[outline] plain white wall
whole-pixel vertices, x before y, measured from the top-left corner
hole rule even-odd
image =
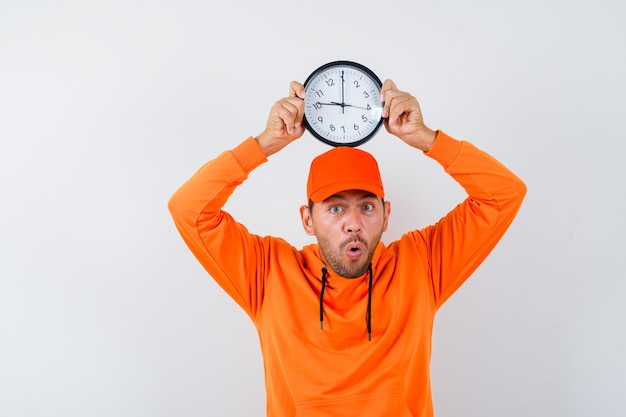
[[[304,80],[317,66],[339,58],[359,61],[419,97],[427,124],[487,150],[524,178],[530,191],[516,222],[486,262],[442,309],[435,325],[432,375],[437,416],[625,416],[626,342],[624,180],[626,101],[626,5],[620,0],[463,1],[459,0],[315,1],[40,1],[4,0],[0,5],[0,417],[148,416],[259,416],[265,414],[263,368],[256,332],[247,318],[199,266],[176,232],[165,206],[169,197],[202,163],[262,130],[271,104],[286,93],[290,79]],[[255,171],[226,207],[254,233],[280,235],[298,246],[309,242],[298,221],[309,159],[328,148],[308,134]],[[435,163],[384,132],[362,147],[378,156],[393,210],[387,242],[404,231],[433,223],[464,197],[459,188]]]

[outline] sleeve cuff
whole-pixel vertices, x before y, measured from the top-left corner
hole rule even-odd
[[[257,167],[267,161],[267,157],[258,144],[254,137],[250,136],[232,150],[232,153],[247,174]]]
[[[444,167],[444,169],[448,168],[455,160],[460,152],[463,145],[463,142],[449,136],[440,130],[437,130],[437,136],[433,145],[429,151],[424,154],[435,160]]]

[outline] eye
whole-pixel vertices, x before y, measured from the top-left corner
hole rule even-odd
[[[336,205],[329,207],[329,211],[332,213],[339,213],[343,210],[341,206]]]
[[[373,211],[374,209],[374,205],[370,203],[365,203],[363,206],[363,210],[367,212]]]

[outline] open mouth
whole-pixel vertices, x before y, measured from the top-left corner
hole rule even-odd
[[[362,243],[358,242],[350,242],[346,247],[346,255],[350,258],[357,258],[361,256],[361,255],[364,251],[364,246]]]

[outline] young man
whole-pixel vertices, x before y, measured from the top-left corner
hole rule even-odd
[[[221,209],[232,192],[257,165],[305,133],[302,125],[304,86],[292,81],[289,96],[273,104],[265,130],[207,163],[174,194],[168,206],[184,240],[205,269],[246,312],[257,327],[264,359],[268,416],[399,417],[433,416],[429,373],[432,327],[436,311],[485,259],[514,219],[527,190],[523,182],[495,159],[470,144],[425,127],[417,100],[388,80],[382,85],[384,127],[391,133],[434,160],[467,191],[468,197],[434,225],[408,232],[387,246],[380,240],[389,220],[390,202],[384,200],[384,190],[376,162],[370,154],[356,148],[336,147],[312,160],[307,187],[308,205],[299,209],[305,233],[316,236],[317,243],[298,250],[280,238],[255,236]]]

